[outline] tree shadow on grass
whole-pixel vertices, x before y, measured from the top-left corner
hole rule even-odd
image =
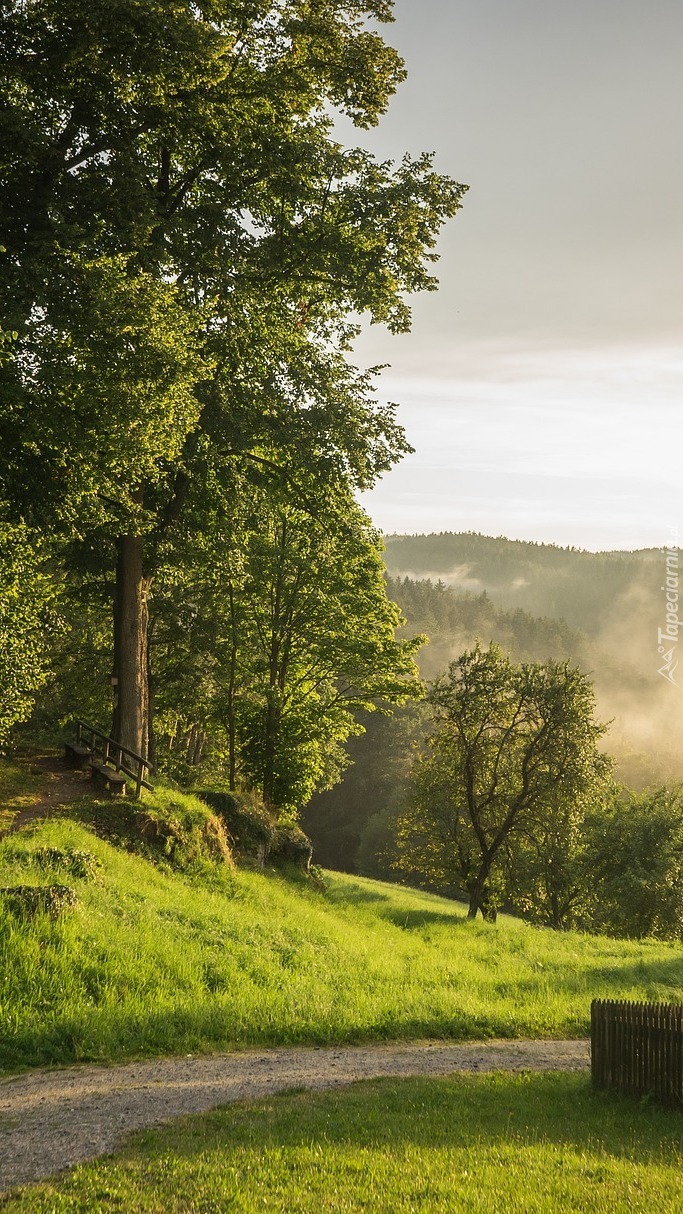
[[[673,955],[670,959],[622,961],[609,962],[602,958],[583,957],[579,968],[568,968],[560,974],[549,972],[551,984],[558,989],[579,993],[586,993],[587,997],[623,999],[629,997],[626,992],[635,991],[635,999],[639,1001],[650,1001],[683,1002],[683,952],[680,956]],[[535,980],[521,980],[520,987],[533,985]]]
[[[451,913],[416,909],[401,909],[393,907],[386,910],[379,910],[379,917],[392,923],[396,926],[408,930],[417,930],[429,926],[459,927],[468,922],[462,909],[455,910]]]
[[[117,1154],[66,1174],[44,1186],[23,1190],[13,1210],[34,1214],[57,1210],[202,1210],[226,1213],[267,1208],[280,1211],[348,1210],[523,1211],[533,1190],[542,1203],[528,1202],[532,1209],[592,1210],[597,1196],[600,1211],[632,1208],[632,1178],[637,1196],[643,1180],[650,1207],[637,1200],[633,1208],[675,1210],[683,1137],[683,1115],[591,1089],[588,1079],[574,1075],[525,1073],[512,1076],[500,1073],[485,1075],[459,1075],[446,1078],[365,1081],[323,1092],[304,1091],[300,1088],[173,1121],[132,1135]],[[617,1170],[618,1183],[600,1193],[612,1161]],[[654,1173],[631,1172],[648,1164],[660,1170]],[[513,1175],[510,1190],[506,1185],[505,1167]],[[628,1194],[628,1202],[614,1200]]]
[[[467,903],[461,900],[452,900],[452,911],[443,909],[433,910],[427,906],[409,907],[397,905],[400,895],[394,886],[386,893],[359,885],[345,884],[341,890],[337,891],[332,887],[328,894],[329,900],[335,905],[372,906],[378,918],[382,918],[407,929],[422,927],[431,924],[438,924],[447,926],[458,925],[464,921]],[[406,889],[406,895],[424,902],[437,896],[418,890]],[[443,905],[444,899],[438,900]]]

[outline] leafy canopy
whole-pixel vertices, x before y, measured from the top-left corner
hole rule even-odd
[[[502,891],[502,862],[511,840],[560,821],[563,807],[584,802],[602,788],[610,773],[610,760],[596,749],[605,727],[593,721],[594,699],[590,680],[579,670],[554,662],[514,665],[495,644],[484,650],[479,645],[452,663],[447,675],[436,681],[429,694],[437,722],[416,768],[414,801],[399,823],[399,855],[437,882],[466,889],[470,898],[470,916],[480,910],[493,916]]]

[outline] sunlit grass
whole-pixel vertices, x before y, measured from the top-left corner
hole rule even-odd
[[[328,895],[269,873],[233,872],[215,865],[182,874],[166,871],[105,841],[77,822],[54,819],[7,838],[0,847],[0,885],[65,881],[76,889],[80,905],[57,920],[42,917],[26,923],[0,911],[0,1064],[4,1069],[78,1059],[108,1060],[162,1053],[208,1051],[238,1045],[335,1042],[428,1037],[454,1038],[577,1036],[588,1032],[590,998],[683,999],[683,950],[673,945],[619,941],[536,929],[510,918],[493,925],[466,922],[461,906],[429,894],[342,875],[331,875]],[[25,852],[38,847],[76,848],[94,853],[103,864],[97,880],[83,881],[27,863]]]
[[[390,1214],[638,1214],[680,1214],[683,1122],[679,1114],[592,1091],[584,1077],[560,1075],[490,1075],[364,1083],[327,1094],[302,1093],[230,1107],[137,1135],[127,1149],[114,1157],[81,1167],[55,1181],[26,1189],[0,1206],[8,1214],[60,1214],[85,1211],[182,1214],[254,1213],[265,1209],[275,1214],[317,1214],[324,1212]]]

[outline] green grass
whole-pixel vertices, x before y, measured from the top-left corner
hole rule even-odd
[[[287,1043],[324,1043],[433,1036],[454,1038],[578,1036],[588,1032],[590,997],[683,1000],[683,949],[665,944],[629,942],[539,930],[511,918],[495,925],[466,922],[460,906],[439,897],[373,881],[333,874],[328,895],[269,873],[233,872],[226,866],[197,861],[176,872],[111,844],[77,821],[52,819],[11,836],[0,844],[0,885],[64,883],[76,889],[79,905],[55,920],[43,916],[24,922],[0,908],[0,1067],[6,1071],[41,1064],[217,1050],[235,1046]],[[100,862],[95,879],[80,879],[62,868],[30,863],[32,848],[90,851]]]
[[[293,1094],[230,1107],[137,1135],[123,1151],[108,1159],[82,1166],[52,1182],[30,1187],[0,1203],[5,1214],[54,1214],[123,1211],[133,1214],[255,1214],[266,1209],[274,1214],[356,1214],[579,1214],[680,1214],[683,1119],[679,1114],[593,1091],[584,1077],[561,1075],[497,1075],[427,1080],[378,1081],[324,1094]]]

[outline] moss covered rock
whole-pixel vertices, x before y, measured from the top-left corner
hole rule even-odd
[[[211,790],[201,790],[197,795],[211,807],[220,817],[224,824],[233,847],[242,857],[256,861],[262,867],[270,856],[277,839],[277,821],[260,800],[252,794]]]
[[[181,871],[200,861],[211,861],[234,868],[230,845],[222,818],[196,796],[158,785],[153,793],[147,794],[142,802],[117,801],[115,805],[103,802],[81,803],[71,811],[73,817],[88,824],[101,836],[116,844],[141,853],[151,860],[166,860]]]
[[[275,843],[271,852],[271,858],[276,862],[280,861],[291,864],[305,872],[309,872],[313,853],[311,841],[302,829],[296,824],[286,823],[278,825]]]

